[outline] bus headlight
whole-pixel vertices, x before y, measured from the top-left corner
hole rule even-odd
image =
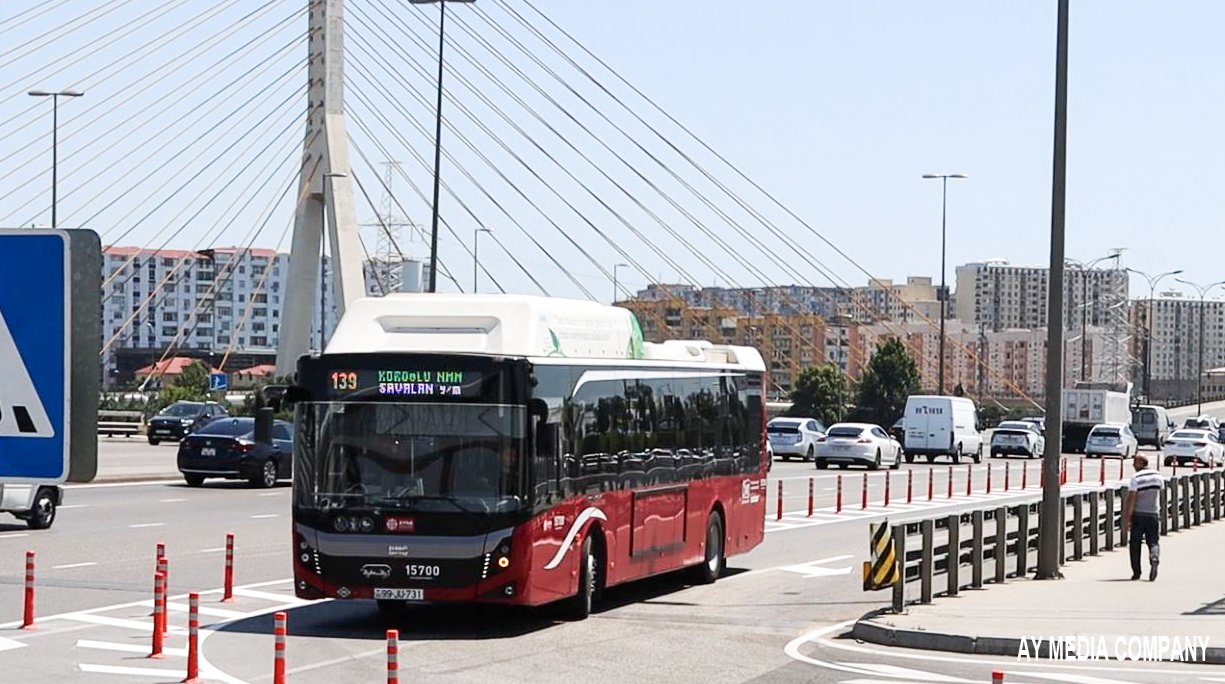
[[[338,532],[344,532],[348,531],[349,527],[349,522],[347,518],[341,517],[337,517],[334,521],[333,525],[334,529]]]
[[[510,565],[510,561],[508,557],[504,556],[498,558],[497,563],[498,567],[502,569],[506,569]]]

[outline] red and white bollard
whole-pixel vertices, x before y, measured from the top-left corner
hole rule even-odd
[[[24,599],[23,622],[21,628],[25,630],[31,630],[36,629],[35,624],[35,552],[29,549],[26,553],[25,574],[25,586]]]
[[[973,465],[968,463],[966,471],[967,474],[966,479],[966,495],[968,496],[972,495],[973,489]]]
[[[1120,459],[1119,466],[1119,474],[1118,479],[1123,480],[1125,475],[1124,474],[1124,459]],[[1156,460],[1159,468],[1160,458],[1154,458],[1155,462]]]
[[[990,495],[992,488],[992,478],[993,464],[989,462],[988,465],[986,485],[986,493]]]
[[[783,482],[780,480],[777,487],[777,513],[776,520],[781,520],[783,517]]]
[[[884,500],[884,508],[889,506],[891,495],[891,472],[886,470],[885,475]]]
[[[807,517],[812,517],[814,510],[814,479],[810,477],[808,483],[808,498]]]
[[[168,630],[168,594],[169,590],[168,579],[168,558],[164,556],[158,559],[157,568],[157,572],[163,576],[163,591],[160,603],[154,607],[155,612],[160,612],[162,616],[161,624],[164,635]]]
[[[950,465],[948,468],[947,487],[947,498],[953,498],[953,466]]]
[[[932,502],[934,491],[934,472],[932,468],[928,468],[927,500]]]
[[[1007,492],[1010,490],[1010,484],[1011,462],[1009,461],[1005,463],[1005,476],[1004,491]]]
[[[149,658],[154,659],[163,659],[164,628],[163,621],[165,617],[160,609],[165,592],[164,577],[160,572],[155,572],[154,587],[152,643]]]
[[[198,636],[199,624],[199,594],[194,592],[189,594],[188,644],[186,678],[181,681],[185,684],[194,684],[202,681],[199,676],[199,640]]]
[[[392,629],[387,631],[387,684],[399,684],[398,667],[398,651],[399,647],[398,640],[399,635],[398,630]]]
[[[274,661],[273,684],[286,684],[286,648],[287,626],[287,613],[279,612],[274,615]]]
[[[1107,466],[1106,459],[1103,457],[1100,464],[1099,475],[1099,485],[1104,486],[1106,478],[1105,475],[1105,471]]]
[[[234,574],[233,570],[234,560],[234,547],[235,535],[227,532],[226,539],[224,582],[223,596],[220,602],[234,602],[233,591]]]
[[[912,503],[913,497],[913,470],[907,470],[907,502],[908,504]]]
[[[865,511],[868,507],[868,477],[867,473],[864,473],[862,487],[862,504],[861,508]]]
[[[836,481],[836,502],[835,513],[842,513],[843,503],[843,478],[841,474],[838,474]]]
[[[163,542],[158,542],[156,545],[156,560],[160,560],[161,558],[165,557],[166,553],[166,544]]]
[[[992,684],[1004,684],[1004,672],[1000,671],[992,671]]]
[[[1022,463],[1022,484],[1021,488],[1025,491],[1028,487],[1028,474],[1029,466],[1028,461]]]

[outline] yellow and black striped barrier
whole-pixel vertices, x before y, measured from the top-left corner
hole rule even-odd
[[[863,583],[865,591],[879,590],[893,586],[899,581],[900,567],[897,561],[891,531],[887,520],[877,524],[870,524],[870,548],[871,560],[863,563]]]

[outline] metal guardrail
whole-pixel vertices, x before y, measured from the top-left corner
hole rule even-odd
[[[980,589],[987,583],[1004,583],[1007,579],[1026,576],[1037,570],[1039,501],[967,511],[898,524],[893,529],[894,554],[903,567],[893,588],[892,611],[901,613],[907,604],[930,603],[936,595],[954,596],[966,588]],[[1121,527],[1125,485],[1062,495],[1060,561],[1077,560],[1128,544]],[[1161,494],[1160,534],[1219,520],[1225,512],[1225,469],[1176,474],[1167,480]],[[906,594],[908,586],[918,582],[917,598]],[[943,577],[943,592],[936,593],[936,577]]]
[[[139,411],[98,410],[98,435],[103,436],[109,436],[120,435],[127,436],[143,434],[146,430],[144,414]]]

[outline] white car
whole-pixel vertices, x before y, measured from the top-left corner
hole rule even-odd
[[[1178,464],[1187,464],[1198,463],[1206,466],[1215,465],[1222,465],[1225,461],[1225,448],[1218,440],[1216,433],[1205,430],[1193,429],[1182,429],[1172,432],[1164,447],[1165,465],[1170,466]]]
[[[825,427],[817,420],[810,418],[780,418],[771,419],[767,425],[767,436],[774,455],[789,461],[794,455],[806,461],[813,461],[817,443],[825,434]]]
[[[903,454],[903,446],[878,425],[862,423],[839,423],[830,427],[826,432],[825,436],[817,445],[815,464],[817,469],[824,469],[834,463],[843,468],[853,464],[864,465],[868,468],[874,470],[886,465],[894,469],[899,468]]]
[[[1087,438],[1084,452],[1086,457],[1094,457],[1117,456],[1121,458],[1128,458],[1135,455],[1138,451],[1138,441],[1129,424],[1125,423],[1103,423],[1093,427]]]
[[[1003,421],[995,429],[992,434],[990,446],[990,455],[994,458],[1004,455],[1018,454],[1031,458],[1042,456],[1045,448],[1044,436],[1038,432],[1036,425],[1028,421]]]

